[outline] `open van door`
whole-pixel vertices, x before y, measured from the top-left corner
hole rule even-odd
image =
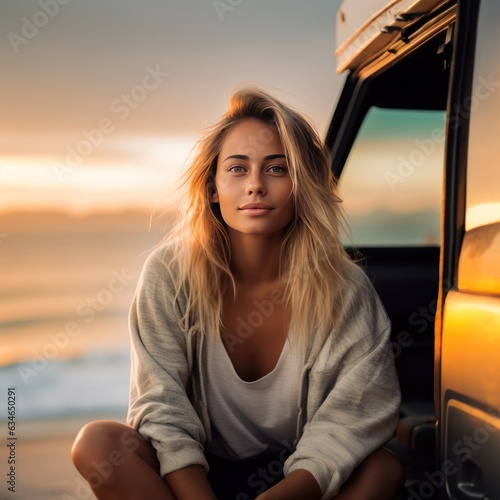
[[[500,34],[496,20],[500,19],[500,3],[495,0],[483,0],[479,2],[460,2],[454,53],[454,65],[450,95],[451,112],[447,128],[448,145],[445,179],[446,201],[444,219],[444,242],[442,260],[440,303],[436,328],[436,397],[439,403],[439,443],[437,468],[446,478],[446,498],[469,499],[500,499],[500,191]]]
[[[401,498],[500,499],[500,166],[500,29],[494,27],[500,18],[500,3],[496,0],[421,0],[377,1],[345,0],[339,10],[337,24],[337,70],[347,75],[326,139],[332,154],[332,169],[338,178],[353,238],[345,244],[356,248],[388,312],[393,326],[392,341],[402,392],[401,420],[393,447],[407,467],[407,484]]]

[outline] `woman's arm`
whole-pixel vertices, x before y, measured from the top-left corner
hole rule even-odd
[[[149,256],[145,264],[130,312],[130,328],[132,359],[129,406],[127,423],[138,430],[156,448],[162,477],[169,473],[194,464],[202,465],[208,470],[202,443],[206,440],[205,429],[187,394],[187,388],[191,375],[191,367],[189,361],[189,345],[184,332],[180,330],[178,307],[174,294],[171,272],[165,262],[169,248],[162,247]]]
[[[317,482],[312,474],[305,470],[298,469],[292,472],[271,488],[258,496],[256,500],[280,500],[284,499],[291,500],[319,500],[322,496],[320,488]]]
[[[345,287],[344,301],[337,327],[325,344],[308,372],[307,406],[305,410],[308,418],[295,450],[285,463],[284,471],[286,476],[297,470],[307,470],[314,476],[325,498],[334,496],[353,471],[365,458],[391,438],[395,430],[399,415],[400,393],[390,338],[390,323],[383,307],[371,284],[362,271],[358,272],[353,285]]]
[[[285,476],[299,469],[308,470],[316,479],[326,499],[338,493],[341,486],[348,478],[356,467],[372,452],[383,445],[392,437],[398,421],[400,397],[399,386],[394,369],[391,348],[388,341],[389,329],[378,339],[380,343],[359,359],[345,366],[325,400],[317,409],[307,424],[294,452],[285,463]],[[327,377],[326,373],[310,374],[312,383],[318,382],[315,377]]]
[[[163,478],[174,494],[177,500],[217,500],[215,495],[208,481],[204,468],[199,465],[192,465],[168,474]]]

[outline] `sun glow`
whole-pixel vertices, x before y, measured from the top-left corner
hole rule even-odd
[[[148,206],[170,205],[178,200],[177,187],[195,140],[188,137],[157,137],[123,136],[110,139],[105,148],[71,162],[65,160],[64,148],[58,148],[58,152],[38,154],[5,154],[0,157],[0,211],[5,212],[13,210],[60,210],[74,212],[86,212],[98,210],[122,209],[132,206]]]
[[[469,231],[477,227],[500,222],[500,203],[496,202],[491,202],[489,203],[481,203],[467,208],[466,219],[466,230]]]

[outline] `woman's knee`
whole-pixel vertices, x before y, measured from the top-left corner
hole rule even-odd
[[[159,475],[160,468],[154,447],[134,429],[118,422],[108,421],[97,421],[86,425],[80,432],[75,440],[71,453],[73,463],[90,485],[94,492],[113,491],[120,491],[128,487],[130,478],[134,476],[137,470],[143,470],[150,468],[161,479]]]
[[[386,448],[381,448],[374,453],[378,453],[383,474],[384,472],[391,480],[394,485],[395,489],[401,489],[405,482],[406,476],[405,469],[402,463],[397,455],[391,451]]]
[[[368,483],[378,485],[379,491],[384,491],[386,495],[375,496],[377,498],[393,498],[397,495],[404,485],[405,481],[405,469],[398,457],[392,452],[385,448],[379,448],[366,459],[364,465],[364,472]]]
[[[402,489],[405,481],[405,471],[403,466],[398,457],[390,451],[384,448],[379,448],[371,454],[356,468],[351,476],[343,486],[336,499],[343,500],[367,500],[394,499]]]
[[[133,451],[139,447],[139,442],[142,438],[134,429],[118,422],[110,421],[95,421],[84,426],[79,433],[76,438],[71,451],[71,457],[74,464],[80,472],[84,473],[91,465],[94,469],[96,465],[108,462],[112,465],[116,462],[123,460],[124,452],[128,450]]]

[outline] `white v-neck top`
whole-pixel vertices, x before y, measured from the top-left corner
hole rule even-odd
[[[237,459],[244,459],[268,451],[285,447],[289,449],[295,442],[299,407],[298,400],[301,368],[294,350],[287,339],[275,368],[263,377],[254,381],[244,381],[237,374],[222,341],[207,338],[207,392],[208,410],[214,433],[217,437],[217,441],[223,445],[224,453]]]

